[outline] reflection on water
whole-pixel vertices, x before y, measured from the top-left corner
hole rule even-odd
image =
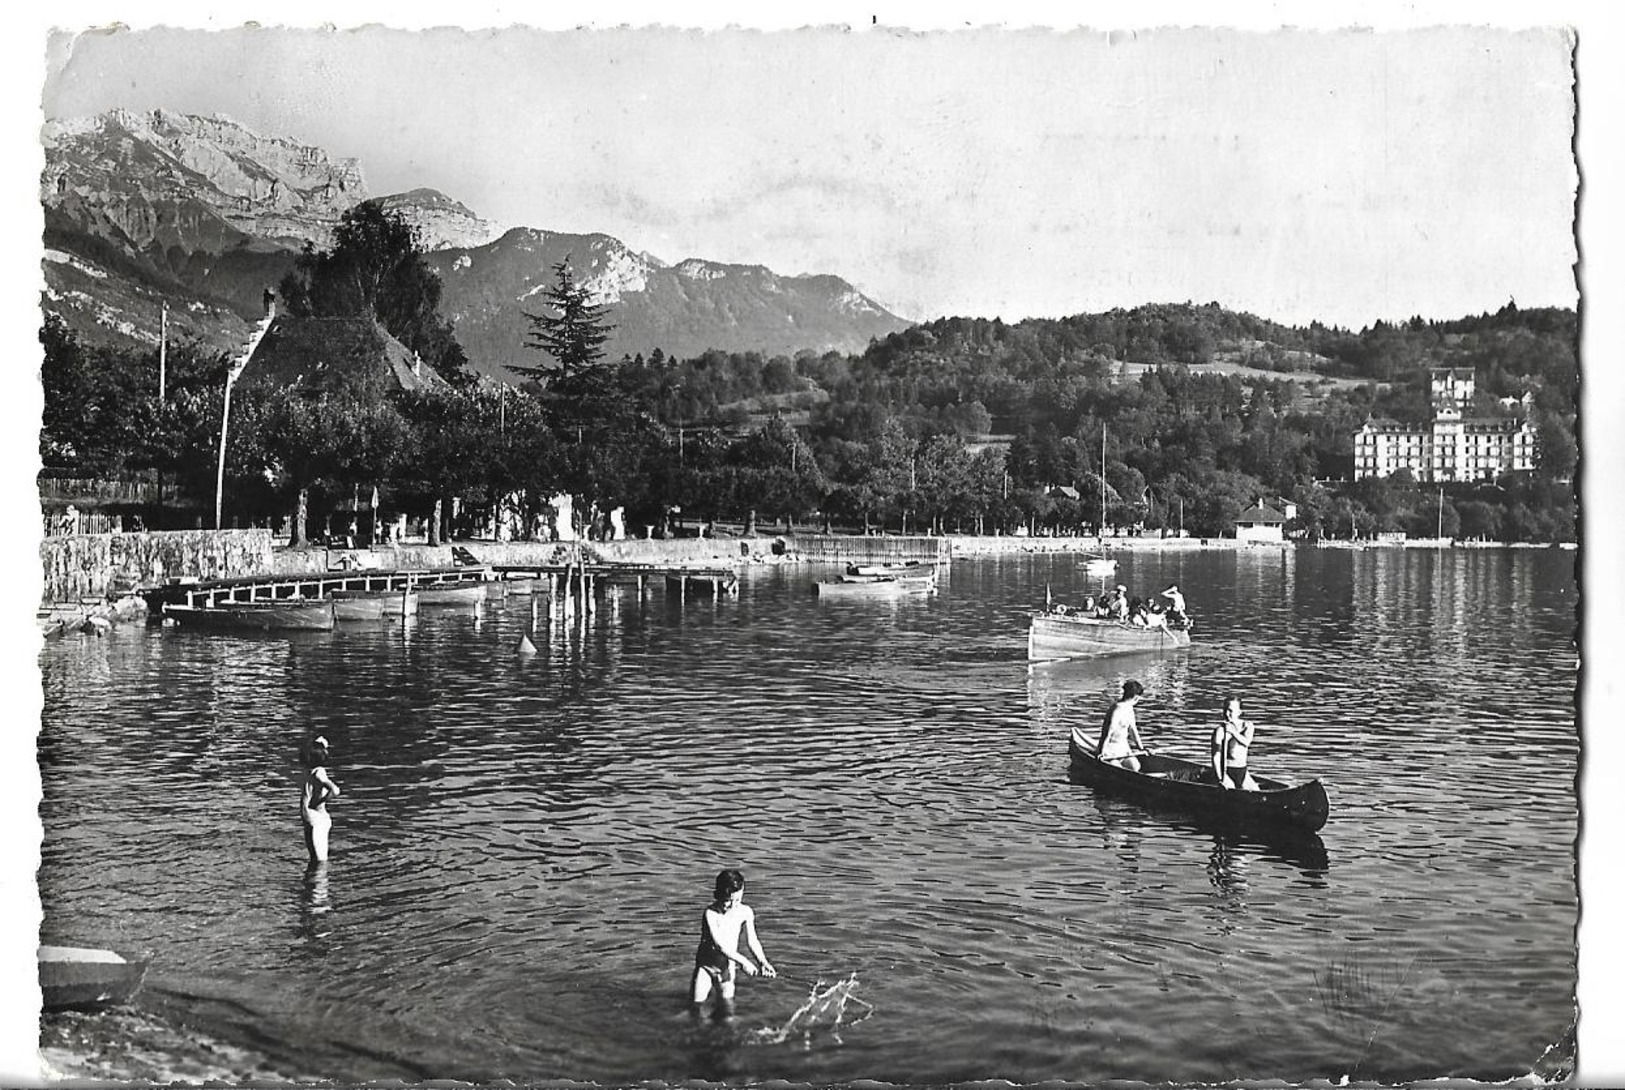
[[[1571,691],[1575,680],[1573,558],[1549,553],[1256,550],[1123,555],[1117,579],[1141,595],[1178,581],[1198,620],[1192,648],[1171,654],[1028,666],[1025,611],[1093,590],[1074,558],[1028,555],[958,563],[934,595],[823,601],[806,566],[748,570],[737,600],[608,587],[595,612],[563,615],[543,595],[286,638],[135,628],[45,646],[41,895],[48,917],[107,944],[155,951],[149,984],[224,1034],[246,1036],[284,1066],[340,1078],[883,1081],[1325,1078],[1510,1077],[1524,1072],[1573,1014],[1577,739],[1571,704],[1527,695]],[[1067,781],[1066,737],[1073,724],[1093,731],[1124,679],[1145,684],[1140,728],[1151,747],[1200,760],[1225,694],[1239,692],[1259,729],[1252,762],[1268,776],[1327,781],[1333,809],[1320,837],[1253,839],[1101,796]],[[742,867],[764,946],[787,981],[741,980],[736,1026],[694,1026],[684,1000],[700,912],[720,866]],[[858,970],[876,1015],[832,1040],[752,1042],[752,1030],[783,1025],[807,997],[804,981],[841,979]],[[307,872],[297,810],[298,743],[315,729],[334,747],[333,863]],[[1383,996],[1377,1025],[1357,997]],[[1532,781],[1562,785],[1526,805]]]

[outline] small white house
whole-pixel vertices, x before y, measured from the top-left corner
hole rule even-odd
[[[1236,537],[1239,542],[1284,543],[1284,524],[1287,520],[1286,516],[1260,502],[1239,514],[1236,520]]]

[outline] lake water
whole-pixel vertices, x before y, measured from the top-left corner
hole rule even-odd
[[[1511,1077],[1525,1072],[1573,1018],[1578,827],[1574,554],[1545,551],[1253,550],[1130,555],[1117,578],[1141,594],[1179,581],[1199,624],[1190,651],[1047,666],[1025,662],[1025,610],[1093,590],[1074,557],[1016,556],[955,562],[935,594],[836,602],[809,593],[816,566],[748,568],[738,599],[713,602],[614,588],[585,624],[551,620],[544,597],[298,636],[233,636],[137,625],[44,647],[42,899],[48,937],[152,952],[143,1008],[260,1053],[279,1071],[336,1078],[885,1081],[1321,1078]],[[1317,843],[1250,842],[1139,809],[1067,782],[1067,728],[1093,726],[1128,677],[1145,683],[1141,730],[1151,747],[1200,758],[1224,695],[1239,691],[1259,729],[1252,766],[1276,778],[1325,780],[1332,814]],[[701,912],[722,866],[740,866],[777,981],[741,980],[734,1024],[691,1021],[685,999]],[[314,727],[333,741],[333,862],[307,874],[297,810],[297,744]],[[774,1043],[760,1030],[784,1024],[811,988],[855,973],[873,1013],[858,1024]]]

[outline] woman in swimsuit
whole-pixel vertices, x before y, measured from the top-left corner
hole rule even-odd
[[[306,748],[303,754],[306,770],[301,789],[300,809],[306,845],[312,862],[325,862],[328,857],[328,843],[331,819],[326,809],[326,801],[340,796],[340,790],[327,771],[328,741],[323,737],[317,735]]]
[[[1140,769],[1140,762],[1135,753],[1146,750],[1137,728],[1135,708],[1144,691],[1139,681],[1129,680],[1123,683],[1121,699],[1115,702],[1103,721],[1096,752],[1100,760],[1136,771]]]
[[[722,870],[716,879],[713,903],[703,911],[700,939],[691,984],[691,1000],[696,1010],[708,999],[714,987],[720,998],[719,1013],[728,1013],[734,997],[736,970],[742,967],[747,975],[776,976],[776,972],[764,954],[755,929],[754,911],[741,900],[746,883],[739,870]],[[739,952],[741,931],[750,951],[756,958],[755,963]]]

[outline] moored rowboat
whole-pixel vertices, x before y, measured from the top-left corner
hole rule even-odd
[[[1163,626],[1138,626],[1114,620],[1097,618],[1077,613],[1046,612],[1032,614],[1028,643],[1028,658],[1032,661],[1079,658],[1127,653],[1164,651],[1188,647],[1190,643],[1189,629]]]
[[[935,580],[938,572],[938,566],[933,563],[921,561],[912,562],[868,564],[857,563],[848,565],[845,573],[847,577],[891,577]]]
[[[907,578],[884,576],[857,576],[847,575],[834,580],[816,581],[812,584],[813,593],[823,596],[883,596],[914,591],[929,591],[935,588],[935,578]]]
[[[1259,791],[1222,788],[1213,781],[1211,769],[1199,763],[1152,753],[1139,754],[1141,769],[1137,772],[1096,758],[1094,741],[1073,727],[1069,744],[1071,780],[1155,807],[1179,810],[1243,826],[1269,826],[1316,832],[1326,823],[1329,807],[1326,791],[1318,779],[1296,786],[1254,775]]]
[[[98,1010],[128,1001],[140,987],[147,967],[147,961],[108,950],[59,946],[39,946],[37,957],[43,1010]]]
[[[482,582],[465,582],[440,585],[421,585],[416,588],[420,607],[475,607],[487,599],[486,583]]]
[[[334,625],[334,612],[332,599],[281,599],[272,601],[227,602],[205,607],[166,605],[163,610],[164,616],[173,619],[183,626],[212,629],[264,631],[305,630],[331,630]]]
[[[417,614],[419,603],[418,592],[413,590],[390,590],[386,591],[334,591],[332,597],[335,621],[353,621],[380,620],[386,617],[411,616]]]

